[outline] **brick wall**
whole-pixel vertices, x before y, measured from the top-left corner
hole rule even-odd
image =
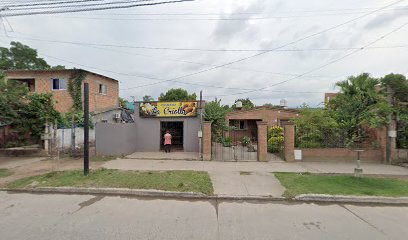
[[[212,148],[211,150],[212,145],[211,138],[211,122],[204,121],[203,124],[203,160],[206,161],[210,161],[212,156],[211,157]]]
[[[67,112],[72,108],[73,102],[68,90],[52,90],[52,83],[51,79],[56,78],[64,79],[68,80],[73,72],[75,70],[64,70],[34,71],[16,70],[14,71],[7,71],[7,79],[35,79],[35,92],[40,93],[52,93],[56,103],[55,106],[58,111],[63,113]],[[88,72],[84,82],[89,83],[90,89],[90,111],[101,110],[116,107],[118,106],[119,88],[119,82],[106,77]],[[99,94],[99,84],[103,84],[107,85],[107,94],[105,95]]]
[[[313,149],[302,149],[302,160],[305,161],[348,161],[348,162],[357,160],[357,153],[349,149],[343,148],[315,148]],[[362,153],[360,159],[367,162],[382,162],[382,154],[381,150],[369,149]]]

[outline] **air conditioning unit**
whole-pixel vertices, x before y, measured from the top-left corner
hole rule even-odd
[[[114,119],[119,119],[120,117],[120,113],[115,113],[114,115]]]

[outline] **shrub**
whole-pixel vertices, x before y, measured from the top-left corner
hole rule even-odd
[[[244,136],[242,140],[242,145],[245,146],[249,146],[251,144],[251,140],[249,136]]]
[[[275,153],[277,153],[281,151],[282,149],[282,145],[284,141],[284,131],[282,127],[276,126],[272,126],[272,127],[268,129],[268,139],[267,146],[268,152]]]
[[[231,147],[232,145],[232,138],[230,137],[225,137],[222,142],[223,146],[226,147]]]

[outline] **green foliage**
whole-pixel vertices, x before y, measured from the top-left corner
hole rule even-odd
[[[232,137],[226,137],[222,139],[222,143],[224,147],[231,147],[233,144]]]
[[[282,144],[284,143],[284,130],[282,127],[278,126],[273,126],[269,128],[268,129],[267,137],[268,139],[267,146],[268,152],[274,153],[278,153],[281,152],[282,148]]]
[[[28,88],[22,84],[16,81],[5,81],[4,76],[0,74],[0,113],[1,111],[0,118],[0,123],[12,123],[16,124],[19,119],[19,114],[20,116],[22,110],[25,103],[22,100],[27,97],[28,93]]]
[[[296,133],[295,138],[297,147],[304,148],[318,148],[328,146],[330,141],[342,141],[339,131],[340,130],[338,124],[335,119],[330,116],[329,112],[324,109],[311,109],[306,105],[302,105],[300,112],[299,117],[292,120],[296,126]]]
[[[248,136],[244,136],[242,140],[242,145],[245,146],[249,146],[251,143],[251,138]]]
[[[0,122],[12,125],[19,133],[17,142],[21,142],[25,141],[25,137],[29,135],[35,139],[39,139],[44,130],[44,125],[47,123],[51,123],[61,118],[60,114],[55,110],[52,98],[52,94],[48,94],[28,93],[28,88],[22,84],[11,80],[5,81],[3,76],[0,80],[0,110],[2,113],[0,116]]]
[[[393,110],[386,101],[384,95],[377,91],[376,87],[379,83],[379,80],[371,77],[366,73],[356,76],[350,76],[347,80],[339,82],[336,85],[341,88],[341,92],[327,104],[331,115],[336,120],[340,128],[347,130],[347,136],[349,141],[353,140],[359,143],[363,142],[366,138],[365,126],[374,127],[384,126],[387,122],[387,116]]]
[[[277,106],[271,103],[266,103],[262,105],[265,107],[275,107]]]
[[[126,108],[127,106],[128,101],[120,97],[119,96],[118,102],[119,100],[119,106],[123,108]]]
[[[42,94],[34,93],[27,96],[28,104],[24,105],[22,113],[21,112],[20,117],[23,121],[22,126],[25,132],[31,132],[31,136],[36,137],[40,137],[44,130],[44,125],[48,123],[53,123],[57,120],[61,119],[61,115],[54,107],[53,99],[52,98],[52,94]]]
[[[284,196],[285,197],[291,198],[301,194],[318,194],[341,195],[374,196],[384,196],[395,197],[408,196],[408,182],[406,179],[388,178],[360,177],[341,175],[323,175],[303,173],[275,173],[275,175],[281,183],[286,189]]]
[[[48,187],[68,187],[119,188],[142,189],[152,189],[168,191],[191,192],[196,192],[211,195],[213,194],[213,188],[211,180],[207,172],[197,171],[124,171],[108,169],[98,169],[90,172],[89,176],[84,176],[83,171],[76,170],[74,171],[52,172],[40,175],[23,178],[7,184],[7,188]]]
[[[14,41],[10,43],[11,47],[9,49],[7,48],[0,47],[0,69],[4,70],[21,69],[34,70],[38,70],[51,69],[51,67],[44,59],[38,57],[37,50],[30,48],[30,47],[19,42],[14,42]],[[52,68],[53,69],[63,69],[64,67],[60,65]]]
[[[223,135],[223,131],[227,130],[228,129],[228,125],[225,120],[225,118],[230,109],[221,104],[221,100],[214,99],[216,100],[208,102],[207,102],[205,106],[204,119],[205,121],[209,121],[212,122],[212,136],[214,141],[219,142],[222,140]]]
[[[144,97],[143,95],[143,102],[150,102],[154,101],[154,98],[149,95],[145,95]]]
[[[180,88],[176,89],[172,89],[168,90],[165,94],[161,93],[159,99],[161,101],[186,101],[195,100],[197,99],[197,95],[195,93],[191,94],[188,93],[187,90]]]
[[[59,127],[66,128],[71,128],[74,124],[75,126],[76,127],[84,127],[84,115],[83,111],[79,111],[73,110],[62,115],[62,117],[60,121],[59,122]],[[90,128],[93,128],[94,126],[92,122],[91,118],[89,118],[89,124]]]
[[[82,111],[82,85],[83,81],[86,77],[86,72],[82,70],[77,70],[72,73],[68,82],[68,92],[70,93],[71,97],[73,100],[73,110],[76,111]]]
[[[397,148],[408,148],[408,82],[407,78],[403,75],[399,74],[390,74],[385,76],[381,79],[381,83],[383,87],[386,91],[385,90],[386,95],[391,94],[388,90],[394,93],[393,104],[394,118],[397,122]]]
[[[236,107],[236,102],[240,101],[241,103],[242,101],[242,108],[245,110],[249,110],[254,108],[255,106],[249,98],[245,98],[247,99],[239,99],[235,100],[235,102],[232,106],[233,109],[237,108]]]

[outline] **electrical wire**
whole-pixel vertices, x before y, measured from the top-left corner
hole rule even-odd
[[[283,81],[264,87],[258,89],[245,92],[236,93],[232,94],[219,95],[215,96],[209,96],[211,97],[215,97],[228,96],[246,94],[254,92],[266,90],[266,89],[292,81],[299,78],[303,76],[314,72],[322,69],[328,66],[338,62],[359,52],[363,50],[367,47],[372,45],[394,33],[400,30],[408,25],[408,21],[400,26],[385,34],[371,42],[365,45],[359,49],[353,51],[327,63],[320,66],[312,69],[292,78]]]
[[[312,34],[307,35],[303,37],[275,48],[268,51],[261,52],[247,57],[238,59],[224,64],[219,65],[199,71],[184,75],[170,79],[165,80],[153,83],[142,85],[135,87],[136,88],[151,86],[167,82],[171,82],[180,79],[204,73],[227,66],[240,62],[272,52],[300,42],[321,34],[325,33],[340,27],[356,21],[363,18],[375,13],[380,10],[390,7],[404,1],[405,0],[399,0],[397,1],[363,15],[325,29]]]
[[[3,10],[1,14],[2,17],[8,17],[23,16],[36,15],[53,14],[68,13],[77,12],[81,12],[98,11],[103,10],[118,9],[131,8],[145,6],[150,6],[167,4],[171,4],[196,1],[194,0],[168,0],[170,1],[165,1],[148,3],[132,4],[113,6],[97,6],[89,8],[82,8],[64,9],[60,9],[49,11],[46,10],[42,11],[27,12],[13,13],[14,12],[6,13],[8,12]]]

